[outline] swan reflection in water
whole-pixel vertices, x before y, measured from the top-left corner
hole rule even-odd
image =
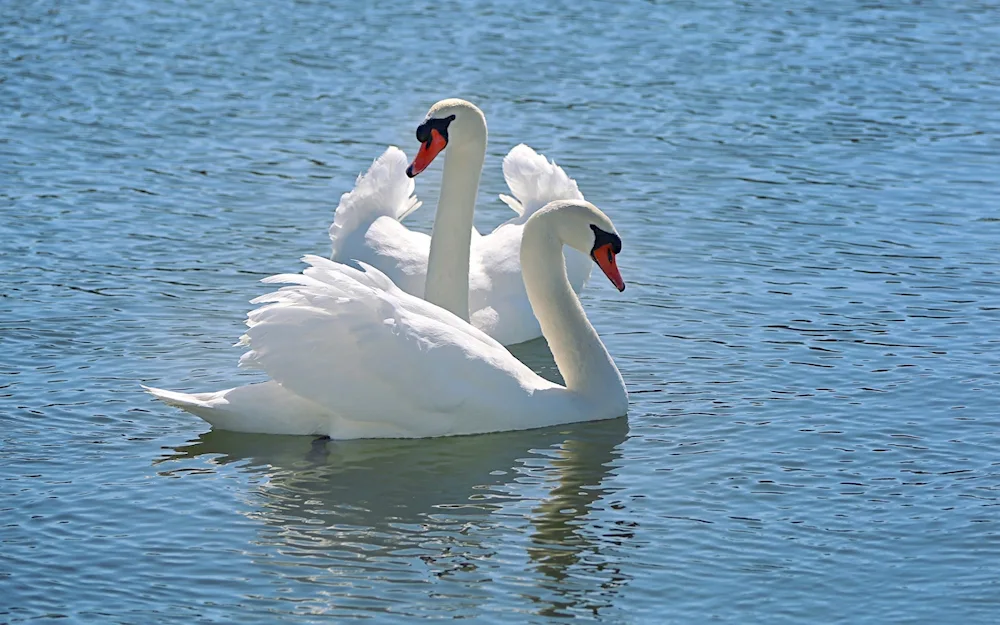
[[[592,613],[611,603],[616,588],[627,581],[617,566],[628,538],[627,512],[609,500],[617,489],[609,484],[629,429],[626,418],[534,430],[452,438],[337,441],[210,431],[158,461],[162,474],[182,475],[196,458],[221,472],[221,466],[237,462],[240,471],[260,478],[246,515],[261,523],[254,545],[254,563],[279,578],[281,598],[298,602],[295,609],[330,614],[357,614],[357,610],[407,612],[415,606],[422,616],[439,610],[453,616],[477,614],[500,594],[518,599],[512,609],[524,610],[529,601],[540,614]]]

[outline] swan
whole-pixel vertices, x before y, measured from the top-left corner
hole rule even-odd
[[[424,171],[441,151],[445,153],[440,196],[431,236],[407,229],[400,221],[420,205],[415,198],[408,202],[386,196],[380,201],[358,201],[358,194],[349,193],[342,196],[329,231],[332,244],[332,260],[343,262],[359,261],[372,265],[387,275],[401,289],[447,309],[507,346],[540,337],[541,328],[529,306],[518,256],[523,227],[532,214],[550,201],[561,199],[585,199],[574,180],[555,164],[523,144],[514,147],[503,160],[503,173],[512,194],[499,197],[519,215],[483,236],[473,228],[474,209],[487,146],[487,124],[481,109],[462,99],[445,99],[433,105],[415,133],[422,145],[406,172],[411,178]],[[585,255],[568,248],[565,255],[569,278],[574,291],[579,294],[590,274],[592,261]],[[401,191],[401,187],[388,187],[387,193]],[[372,179],[376,186],[385,182]]]
[[[519,254],[527,296],[566,384],[559,385],[538,376],[490,336],[449,311],[403,291],[378,269],[360,262],[357,268],[312,255],[302,258],[309,266],[301,273],[272,276],[263,282],[289,285],[252,301],[263,305],[249,313],[242,344],[250,348],[241,358],[240,365],[264,370],[272,380],[215,393],[188,394],[145,387],[155,397],[197,415],[218,429],[263,433],[325,435],[335,439],[432,437],[527,429],[567,423],[621,417],[627,413],[628,398],[623,379],[572,289],[562,253],[564,244],[591,257],[620,292],[626,287],[615,262],[622,242],[611,220],[593,204],[582,200],[558,200],[536,211],[524,225]]]

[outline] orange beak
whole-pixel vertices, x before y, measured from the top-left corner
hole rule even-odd
[[[438,154],[446,147],[447,141],[438,130],[430,130],[431,137],[427,142],[422,143],[415,158],[407,169],[407,175],[411,178],[419,174],[427,168]]]
[[[625,291],[625,284],[617,266],[613,249],[612,244],[609,243],[596,248],[592,252],[592,257],[604,273],[608,278],[620,292]]]

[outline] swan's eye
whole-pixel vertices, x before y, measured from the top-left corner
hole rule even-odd
[[[420,143],[427,144],[432,140],[431,130],[437,130],[447,143],[448,137],[448,129],[451,122],[455,120],[455,115],[451,115],[445,118],[431,118],[419,125],[416,131],[416,138]]]
[[[427,143],[430,139],[430,129],[427,123],[419,125],[416,131],[416,139],[421,143]]]
[[[609,252],[616,255],[620,253],[622,248],[622,243],[618,234],[613,232],[606,231],[591,223],[590,227],[594,233],[595,239],[594,245],[592,249],[592,255],[597,250],[607,245]]]

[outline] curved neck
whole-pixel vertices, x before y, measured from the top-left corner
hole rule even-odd
[[[424,296],[425,300],[448,310],[464,320],[469,321],[469,267],[471,236],[476,198],[486,150],[487,133],[484,120],[481,124],[470,124],[461,136],[457,131],[445,151],[445,160],[439,200],[431,239]]]
[[[526,224],[523,232],[520,257],[523,277],[529,301],[568,389],[595,398],[621,397],[625,392],[624,382],[610,355],[588,319],[567,277],[565,262],[562,252],[563,242],[557,235],[552,220],[558,215],[557,210],[535,216]]]

